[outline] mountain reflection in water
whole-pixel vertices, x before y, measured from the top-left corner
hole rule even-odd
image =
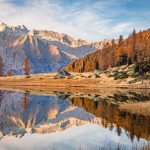
[[[137,145],[143,144],[147,144],[150,139],[150,114],[140,114],[132,111],[126,110],[121,107],[125,103],[131,103],[131,101],[137,104],[140,101],[144,102],[149,100],[149,95],[143,95],[136,93],[131,92],[126,95],[119,93],[113,95],[108,95],[101,97],[101,95],[81,95],[58,93],[54,94],[50,96],[36,95],[30,94],[29,92],[23,93],[4,91],[0,91],[0,138],[1,136],[0,146],[5,150],[11,149],[12,150],[16,150],[17,148],[34,149],[40,150],[44,148],[47,149],[51,148],[59,149],[60,147],[64,149],[76,149],[80,147],[87,148],[91,147],[97,149],[103,144],[109,143],[108,145],[113,149],[117,148],[118,143],[122,143],[122,144],[127,146],[127,150],[131,148],[133,144]],[[38,143],[41,139],[44,142],[38,147],[32,143]],[[18,147],[13,146],[22,141]],[[30,143],[26,148],[26,143]],[[30,138],[30,142],[28,141]]]

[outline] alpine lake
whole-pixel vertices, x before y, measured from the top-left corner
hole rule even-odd
[[[119,89],[115,90],[101,89],[97,92],[69,92],[53,91],[45,93],[33,93],[29,91],[14,91],[4,89],[0,91],[0,150],[102,150],[108,149],[117,150],[137,150],[149,148],[150,136],[150,90],[146,89],[142,90],[129,90]]]

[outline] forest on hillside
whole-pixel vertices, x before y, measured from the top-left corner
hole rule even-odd
[[[137,33],[136,34],[136,30],[135,30],[130,34],[128,38],[124,39],[122,35],[119,38],[118,42],[116,43],[114,39],[112,39],[111,43],[107,43],[105,44],[103,49],[89,54],[83,58],[74,61],[65,67],[65,70],[69,71],[78,72],[87,72],[95,70],[105,70],[109,68],[110,67],[114,67],[123,65],[127,64],[130,65],[134,63],[135,65],[135,72],[140,72],[138,73],[143,74],[145,72],[150,71],[150,29],[146,30],[148,31],[141,31]]]

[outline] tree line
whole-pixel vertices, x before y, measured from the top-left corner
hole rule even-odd
[[[140,74],[142,74],[147,71],[150,71],[150,28],[146,31],[140,31],[138,34],[135,29],[134,29],[132,33],[130,34],[128,38],[124,39],[124,38],[121,34],[117,42],[113,38],[111,42],[105,44],[103,48],[103,49],[97,51],[90,54],[89,54],[83,58],[76,60],[68,65],[64,68],[68,71],[79,72],[87,72],[95,70],[95,69],[100,70],[105,70],[111,67],[111,68],[119,66],[129,64],[127,65],[135,64],[135,72],[137,72]]]
[[[4,70],[5,64],[4,64],[2,55],[0,55],[0,74],[1,78],[3,76],[13,76],[14,72],[13,74],[13,69],[9,69],[5,75]],[[26,55],[25,57],[22,65],[22,69],[24,73],[24,75],[28,76],[29,74],[30,76],[30,62],[28,57]]]

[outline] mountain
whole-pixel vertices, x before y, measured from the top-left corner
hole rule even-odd
[[[111,43],[107,43],[103,48],[85,56],[85,57],[74,61],[67,65],[65,68],[67,71],[80,72],[85,72],[92,71],[96,69],[105,70],[109,68],[110,67],[114,67],[122,65],[135,63],[139,71],[141,70],[150,71],[150,29],[147,30],[142,32],[136,33],[135,29],[132,34],[126,39],[124,40],[122,36],[121,35],[119,39],[117,44],[113,39]]]
[[[28,57],[30,63],[31,73],[42,73],[60,69],[62,68],[75,59],[83,57],[89,53],[90,53],[98,49],[102,49],[107,40],[101,42],[89,43],[86,41],[80,39],[76,40],[69,36],[65,34],[58,33],[53,31],[41,30],[35,30],[31,31],[27,29],[24,25],[20,26],[9,26],[4,23],[0,23],[0,51],[3,58],[3,61],[5,65],[4,70],[5,74],[11,69],[13,70],[13,74],[21,74],[23,73],[22,68],[23,61],[25,57]]]

